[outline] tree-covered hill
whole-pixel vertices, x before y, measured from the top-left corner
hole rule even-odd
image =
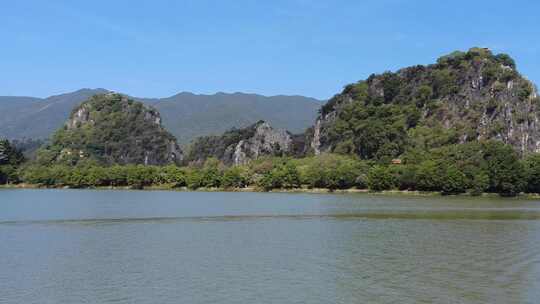
[[[156,110],[120,94],[108,93],[94,96],[73,110],[69,119],[62,128],[55,132],[49,144],[38,152],[37,161],[43,164],[64,163],[73,165],[82,162],[95,162],[99,164],[134,164],[157,165],[180,162],[184,158],[175,138],[161,126],[161,117]]]
[[[315,125],[307,134],[309,145],[306,150],[317,153],[330,152],[359,155],[362,159],[374,159],[386,162],[414,150],[424,151],[448,145],[492,139],[511,145],[521,155],[540,151],[540,131],[539,116],[540,102],[533,84],[518,73],[514,60],[505,54],[494,55],[489,49],[473,48],[466,52],[456,52],[438,59],[436,64],[425,66],[415,66],[377,75],[371,75],[368,79],[346,86],[342,93],[335,96],[322,107]]]

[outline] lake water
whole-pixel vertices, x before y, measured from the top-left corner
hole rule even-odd
[[[225,193],[59,190],[5,190],[0,190],[0,303],[334,303],[540,303],[540,201],[495,198],[413,197],[358,194],[334,194]]]

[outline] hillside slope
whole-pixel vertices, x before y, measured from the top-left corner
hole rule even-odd
[[[372,76],[365,80],[348,86],[322,107],[314,127],[306,133],[310,144],[305,151],[314,153],[329,152],[356,154],[365,159],[375,159],[388,160],[398,156],[411,149],[425,150],[450,144],[493,139],[512,145],[521,155],[540,151],[540,131],[539,116],[540,102],[533,84],[518,73],[513,59],[504,54],[495,55],[488,49],[474,48],[466,52],[456,52],[438,59],[437,63],[429,66],[416,66]]]
[[[107,92],[107,90],[101,89],[82,89],[74,92],[52,96],[44,99],[29,97],[18,97],[4,96],[0,97],[0,137],[14,138],[47,138],[65,122],[72,110],[82,102],[94,95]]]
[[[153,105],[162,114],[165,127],[175,135],[180,143],[185,144],[198,136],[213,135],[218,135],[232,128],[241,128],[248,127],[260,120],[266,121],[276,128],[288,130],[297,133],[304,132],[313,122],[322,103],[318,100],[301,96],[274,96],[268,97],[255,94],[233,93],[234,94],[219,93],[212,95],[198,95],[190,93],[181,93],[172,97],[156,100],[143,100]]]

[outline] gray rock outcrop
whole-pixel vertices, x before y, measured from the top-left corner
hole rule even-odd
[[[440,58],[436,64],[425,66],[415,66],[402,69],[394,73],[390,72],[371,76],[367,79],[347,86],[342,93],[336,95],[322,108],[313,128],[306,133],[308,143],[304,152],[317,154],[325,152],[349,151],[367,159],[384,152],[396,156],[403,152],[401,148],[414,138],[414,128],[421,127],[433,129],[441,125],[444,129],[453,131],[457,139],[455,143],[486,140],[498,140],[513,146],[522,155],[534,152],[540,152],[540,99],[537,95],[537,89],[531,82],[519,74],[513,60],[506,54],[493,55],[490,50],[483,48],[474,48],[466,52],[456,52]],[[375,120],[369,120],[375,115],[381,116],[380,120],[387,120],[379,131],[366,131]],[[391,132],[384,132],[383,128],[393,128]]]
[[[263,156],[278,156],[289,155],[293,150],[293,137],[288,131],[272,128],[268,122],[260,121],[255,124],[247,128],[241,129],[234,129],[227,132],[220,136],[210,136],[198,138],[191,146],[187,159],[190,163],[201,163],[210,157],[216,158],[228,165],[240,165]]]

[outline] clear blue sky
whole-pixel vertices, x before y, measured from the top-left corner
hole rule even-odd
[[[415,64],[429,64],[440,56],[457,49],[467,49],[472,46],[487,46],[498,52],[506,52],[515,58],[521,73],[540,85],[540,1],[493,1],[341,0],[326,1],[292,0],[252,1],[243,0],[145,1],[126,0],[58,1],[54,0],[38,1],[13,0],[0,2],[0,95],[46,96],[87,87],[101,87],[143,97],[166,97],[182,91],[204,93],[244,91],[268,95],[281,94],[297,94],[328,99],[346,84],[364,78],[371,74]]]

